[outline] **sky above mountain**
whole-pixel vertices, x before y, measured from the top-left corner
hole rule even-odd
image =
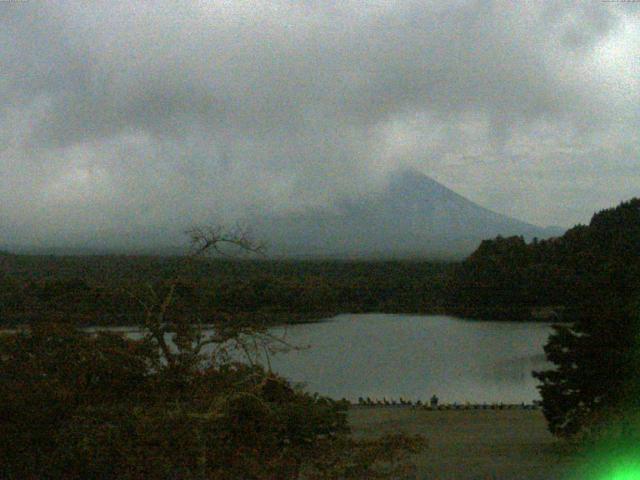
[[[125,236],[151,242],[149,231],[175,233],[194,223],[229,222],[250,212],[278,212],[326,204],[382,187],[390,172],[411,166],[488,209],[539,225],[569,225],[589,220],[593,212],[640,194],[640,2],[350,1],[274,0],[267,2],[1,2],[0,11],[0,243],[80,243],[99,237],[105,242]]]
[[[412,170],[403,170],[390,175],[389,183],[383,191],[364,195],[334,205],[330,208],[320,208],[297,214],[259,217],[251,221],[254,237],[259,238],[265,243],[267,254],[279,257],[395,258],[461,259],[472,253],[483,240],[500,236],[522,235],[526,240],[539,239],[562,235],[562,230],[540,228],[488,210],[468,200],[426,176]]]

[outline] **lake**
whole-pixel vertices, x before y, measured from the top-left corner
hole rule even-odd
[[[349,315],[345,314],[320,323],[296,325],[274,330],[286,335],[287,341],[299,345],[309,345],[308,349],[275,355],[271,360],[273,370],[295,382],[304,382],[308,390],[336,398],[345,398],[354,401],[359,397],[417,400],[426,401],[435,393],[442,402],[484,402],[527,403],[540,398],[530,371],[549,367],[544,358],[543,347],[551,331],[550,323],[485,322],[464,320],[445,316],[429,316],[370,314]]]
[[[540,398],[531,370],[547,369],[543,349],[551,329],[550,323],[495,322],[473,321],[444,316],[373,314],[343,314],[321,322],[273,328],[272,332],[294,345],[309,347],[273,355],[270,359],[272,369],[295,383],[304,383],[307,390],[338,399],[344,398],[357,402],[358,397],[416,400],[427,401],[434,393],[443,402],[500,403],[529,403]]]

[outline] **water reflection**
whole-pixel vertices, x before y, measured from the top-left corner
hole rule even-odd
[[[445,316],[422,316],[379,314],[344,314],[320,323],[296,325],[273,329],[274,334],[284,337],[291,344],[310,348],[280,353],[269,358],[272,368],[295,383],[304,383],[308,390],[336,398],[345,398],[354,401],[359,397],[417,400],[425,401],[435,394],[444,402],[500,403],[529,403],[539,397],[531,371],[547,368],[542,349],[551,331],[550,324],[541,323],[489,322],[468,321]],[[128,335],[139,338],[139,331],[123,329]]]
[[[442,316],[373,315],[341,315],[327,322],[289,327],[286,332],[288,340],[297,345],[312,345],[309,349],[276,355],[271,361],[274,369],[293,381],[304,382],[309,390],[334,397],[355,400],[359,397],[384,398],[427,399],[434,393],[444,402],[501,402],[510,403],[529,402],[540,397],[530,371],[546,368],[543,352],[543,347],[551,330],[549,324],[534,323],[474,322]]]

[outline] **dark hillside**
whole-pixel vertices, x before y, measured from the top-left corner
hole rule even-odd
[[[592,297],[606,295],[623,305],[640,291],[640,199],[635,198],[616,207],[596,213],[588,226],[579,225],[569,230],[561,237],[527,243],[522,237],[497,238],[482,242],[478,249],[456,268],[448,286],[448,303],[452,309],[473,316],[483,318],[530,318],[537,316],[555,318],[564,311],[587,308]]]
[[[65,318],[76,324],[134,324],[139,318],[142,309],[133,296],[149,294],[147,284],[159,290],[178,274],[179,280],[173,314],[187,315],[208,322],[222,315],[245,316],[278,323],[320,318],[342,312],[382,312],[429,313],[438,309],[444,294],[444,279],[452,264],[406,261],[371,262],[359,261],[343,261],[203,260],[185,267],[184,259],[177,257],[75,256],[14,256],[0,258],[0,320],[5,325],[37,322],[53,317]]]
[[[383,191],[344,200],[328,208],[320,208],[282,216],[256,218],[250,221],[258,238],[268,241],[271,253],[283,257],[319,257],[368,259],[382,258],[462,259],[475,249],[481,240],[497,236],[521,235],[529,240],[534,237],[545,238],[558,233],[556,229],[545,229],[489,210],[467,199],[422,173],[412,170],[405,170],[392,175]]]

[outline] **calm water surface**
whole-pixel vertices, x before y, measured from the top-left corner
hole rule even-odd
[[[530,371],[548,367],[544,359],[543,347],[551,331],[550,324],[532,323],[468,321],[444,316],[418,316],[381,314],[351,315],[344,314],[320,323],[290,326],[286,330],[278,329],[291,342],[298,345],[309,345],[308,349],[275,355],[271,360],[273,369],[295,382],[304,382],[308,390],[337,398],[355,400],[359,397],[425,400],[435,393],[443,402],[529,402],[540,397]]]
[[[273,329],[273,333],[286,339],[289,343],[306,348],[273,355],[270,360],[272,369],[294,382],[304,384],[307,390],[336,398],[345,398],[354,401],[361,397],[416,400],[426,401],[435,393],[442,402],[484,402],[527,403],[540,398],[531,371],[548,368],[542,349],[551,331],[549,323],[493,322],[470,321],[444,316],[426,316],[375,314],[344,314],[322,322],[289,326]]]

